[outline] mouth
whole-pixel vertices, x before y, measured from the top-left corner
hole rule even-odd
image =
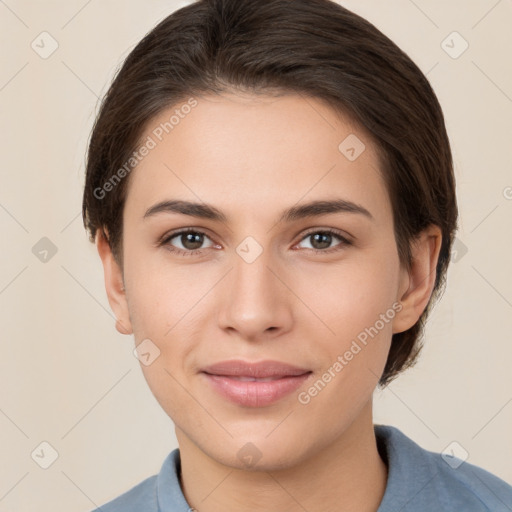
[[[273,404],[291,393],[303,384],[312,374],[311,370],[276,361],[264,361],[253,363],[237,360],[231,360],[218,363],[205,368],[201,371],[210,385],[221,397],[241,406],[252,407],[262,407]]]
[[[267,382],[287,377],[286,375],[274,377],[258,378],[246,376],[237,376],[219,375],[221,376],[228,377],[234,380],[249,382]]]

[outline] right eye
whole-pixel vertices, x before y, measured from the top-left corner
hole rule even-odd
[[[188,256],[200,253],[203,250],[199,248],[203,245],[205,238],[209,238],[206,234],[200,231],[192,229],[187,229],[185,230],[181,230],[170,234],[163,239],[160,245],[164,246],[172,252],[175,252],[180,255]],[[181,247],[176,247],[172,242],[175,238],[181,245]],[[212,244],[207,247],[213,247],[213,242]]]

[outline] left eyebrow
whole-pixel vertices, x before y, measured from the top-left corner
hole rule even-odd
[[[328,200],[312,201],[299,206],[292,207],[284,211],[279,220],[279,222],[289,222],[304,218],[328,214],[341,213],[353,213],[362,214],[371,220],[375,219],[367,209],[360,205],[350,201],[341,199],[337,199],[335,200]]]
[[[337,213],[352,213],[361,214],[371,220],[375,219],[367,209],[360,205],[350,201],[342,199],[334,200],[318,200],[309,202],[299,206],[294,206],[284,211],[281,215],[278,222],[290,222],[304,218]],[[176,213],[221,222],[225,223],[228,222],[227,216],[221,211],[213,206],[206,203],[196,203],[188,201],[178,200],[166,200],[158,203],[149,208],[144,215],[144,219],[162,212],[171,213]]]

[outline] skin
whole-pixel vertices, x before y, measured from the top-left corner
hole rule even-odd
[[[153,393],[175,425],[182,464],[181,485],[188,503],[200,512],[247,511],[376,511],[386,489],[387,469],[377,450],[372,418],[372,396],[385,365],[393,333],[402,332],[415,324],[428,303],[435,281],[435,268],[441,244],[441,229],[431,225],[412,246],[413,264],[409,273],[400,265],[394,234],[390,199],[380,173],[378,157],[367,131],[337,114],[320,100],[293,94],[277,97],[227,93],[198,98],[198,105],[132,170],[124,212],[123,269],[117,264],[103,235],[98,234],[97,247],[104,266],[106,291],[120,332],[134,335],[136,345],[148,337],[161,352],[152,364],[140,366]],[[209,386],[200,370],[206,366],[226,359],[277,360],[312,370],[312,378],[297,391],[266,407],[248,408],[227,401]],[[403,308],[308,404],[299,403],[298,392],[306,390],[348,349],[357,335],[398,302]],[[340,212],[278,223],[282,210],[315,199],[347,199],[368,209],[373,219],[357,213]],[[145,213],[152,205],[169,198],[209,203],[228,215],[227,223],[165,212],[143,219]],[[182,256],[169,250],[169,246],[186,251],[193,246],[183,237],[176,237],[159,247],[157,242],[165,235],[189,226],[205,233],[200,254]],[[337,148],[350,133],[365,143],[366,150],[352,163]],[[264,250],[254,262],[248,264],[235,250],[248,235],[254,238]],[[353,243],[345,246],[335,235],[322,246],[308,235],[330,228],[339,231]],[[249,469],[237,454],[248,442],[256,446],[262,457]],[[144,138],[171,115],[175,106],[149,122]]]

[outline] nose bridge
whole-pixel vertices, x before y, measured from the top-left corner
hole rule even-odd
[[[281,330],[288,327],[291,317],[290,306],[286,301],[286,288],[280,280],[275,276],[277,264],[273,257],[270,250],[264,249],[253,239],[247,238],[237,248],[233,256],[233,268],[228,279],[227,289],[224,289],[225,296],[222,302],[223,306],[220,316],[220,322],[223,328],[232,328],[238,331],[242,337],[251,338],[256,337],[270,328],[274,330]]]
[[[272,260],[269,249],[264,251],[255,257],[251,254],[254,249],[250,247],[246,254],[240,254],[243,250],[242,244],[237,250],[237,255],[234,259],[233,280],[233,292],[237,294],[240,301],[240,295],[245,295],[254,296],[255,300],[271,299],[274,294],[269,293],[269,288],[275,288],[275,277],[269,269],[272,265]]]

